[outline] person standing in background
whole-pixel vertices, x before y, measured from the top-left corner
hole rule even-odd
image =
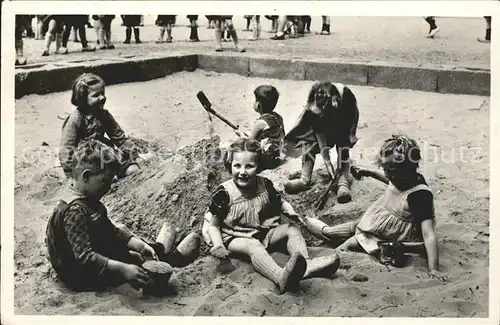
[[[430,28],[428,33],[427,38],[434,38],[434,37],[440,30],[438,26],[436,25],[435,18],[434,16],[429,16],[424,18],[427,23],[428,23]]]
[[[485,37],[483,38],[477,38],[478,41],[482,43],[491,43],[491,16],[484,16],[484,17],[486,21],[486,30]]]

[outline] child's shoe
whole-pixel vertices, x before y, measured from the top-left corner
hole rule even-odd
[[[100,45],[96,48],[99,50],[106,50],[107,48],[107,46],[105,45]]]
[[[165,43],[165,41],[161,38],[157,38],[159,39],[155,40],[155,43],[160,44],[161,43]]]
[[[82,48],[82,52],[92,52],[96,50],[96,48],[92,46],[87,46]]]
[[[172,43],[173,39],[172,37],[168,37],[166,40],[166,43]]]
[[[223,49],[221,45],[215,48],[216,53],[217,52],[223,52]]]
[[[490,39],[482,38],[477,38],[477,41],[481,43],[491,43],[491,40]]]
[[[26,65],[27,64],[27,60],[25,58],[21,57],[19,59],[18,57],[15,61],[15,65],[18,66]]]
[[[427,38],[434,38],[435,35],[440,31],[439,27],[435,27],[437,28],[431,28],[429,31]]]
[[[242,45],[236,44],[235,47],[236,51],[241,53],[246,52],[246,49],[241,46]]]
[[[115,46],[112,44],[110,44],[105,47],[108,49],[115,49]]]
[[[286,291],[293,290],[297,288],[305,273],[307,268],[307,264],[306,260],[303,255],[296,251],[290,258],[284,267],[279,277],[278,282],[279,289],[281,294],[285,293]]]
[[[277,35],[276,35],[272,37],[271,36],[271,40],[284,40],[285,38],[285,34],[283,34],[279,36]]]
[[[351,201],[352,197],[351,198],[351,194],[347,181],[342,182],[340,181],[339,181],[337,189],[337,201],[342,204],[342,203],[346,203]]]
[[[57,52],[60,54],[68,54],[68,49],[67,47],[63,47]]]
[[[289,181],[285,183],[284,187],[285,191],[289,194],[297,194],[306,190],[310,189],[310,184],[306,183],[304,180],[300,179],[295,179]]]
[[[42,53],[42,56],[49,56],[49,51],[48,50],[44,50]]]
[[[327,256],[318,257],[313,259],[307,260],[307,269],[305,273],[303,278],[306,279],[318,277],[333,278],[338,269],[340,265],[340,259],[338,255],[334,253],[334,254]]]

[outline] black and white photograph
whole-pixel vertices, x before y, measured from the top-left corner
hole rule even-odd
[[[499,324],[498,246],[492,245],[499,234],[495,191],[494,166],[498,165],[499,121],[498,73],[500,4],[495,1],[340,1],[145,1],[6,1],[2,3],[2,324],[38,323],[38,316],[195,316],[168,320],[181,323],[202,316],[239,316],[234,321],[294,321],[363,322],[383,317],[388,320],[486,324]]]

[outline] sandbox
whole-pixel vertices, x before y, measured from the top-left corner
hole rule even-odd
[[[434,192],[442,271],[450,274],[454,281],[444,284],[427,276],[425,259],[416,256],[405,268],[388,268],[364,255],[350,253],[343,255],[341,268],[334,279],[314,279],[302,281],[300,292],[279,295],[272,282],[260,276],[247,262],[232,260],[235,270],[220,273],[216,259],[204,253],[190,266],[175,270],[170,280],[171,293],[163,298],[143,296],[129,285],[97,293],[76,293],[62,287],[44,256],[43,239],[47,219],[63,189],[64,176],[56,156],[62,122],[59,118],[71,110],[69,92],[27,96],[16,101],[15,158],[15,314],[163,315],[312,316],[488,317],[489,175],[489,97],[453,95],[357,86],[351,86],[360,106],[359,141],[352,153],[357,164],[371,167],[374,154],[384,139],[397,132],[405,132],[418,141],[424,154],[421,170]],[[148,82],[107,86],[107,106],[129,136],[145,140],[143,144],[155,155],[147,167],[136,175],[119,181],[104,199],[112,219],[121,222],[146,239],[153,240],[164,221],[172,222],[181,234],[199,228],[211,189],[227,177],[220,164],[220,154],[235,137],[231,129],[216,119],[211,123],[195,96],[202,89],[211,100],[216,110],[243,128],[248,128],[257,117],[252,108],[254,87],[269,82],[277,87],[281,95],[276,111],[284,117],[286,131],[293,124],[305,101],[312,82],[253,78],[198,70],[194,72],[183,72]],[[331,225],[359,217],[385,188],[374,180],[353,181],[353,203],[334,205],[334,196],[329,200],[320,218]],[[285,197],[303,214],[327,185],[322,164],[318,158],[313,188],[304,194]],[[274,171],[265,171],[263,175],[272,179],[280,191],[289,174],[300,169],[300,159],[291,159]],[[309,243],[314,246],[313,255],[328,253],[330,249],[304,232]],[[277,260],[284,264],[286,256],[276,253]],[[357,282],[364,275],[368,281]]]

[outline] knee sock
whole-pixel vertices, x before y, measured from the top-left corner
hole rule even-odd
[[[290,255],[291,255],[296,252],[297,252],[301,253],[308,260],[309,256],[307,249],[306,243],[304,239],[301,235],[295,235],[290,237],[289,236],[287,243],[287,249]]]
[[[100,46],[105,46],[106,44],[106,33],[105,29],[101,26],[98,31],[98,38]]]
[[[78,32],[80,39],[82,47],[83,48],[87,48],[88,44],[88,42],[86,38],[86,34],[85,25],[78,27]]]
[[[165,29],[166,28],[162,26],[161,28],[160,26],[160,34],[159,39],[162,40],[164,39]]]
[[[107,45],[111,45],[111,30],[109,26],[109,29],[105,31],[106,43]]]
[[[432,17],[427,17],[425,18],[426,22],[430,25],[431,30],[437,28],[437,25],[435,23],[435,19]]]
[[[278,280],[282,270],[279,266],[270,255],[266,251],[266,253],[262,252],[258,252],[251,255],[251,261],[253,266],[257,271],[271,280],[278,285]]]
[[[134,35],[136,43],[139,43],[140,41],[140,32],[139,28],[134,28]]]
[[[303,158],[302,165],[301,178],[305,183],[310,184],[311,182],[312,174],[314,165],[314,161],[311,157],[307,156]]]
[[[333,226],[328,226],[323,228],[322,230],[323,234],[327,237],[337,236],[341,238],[348,238],[354,235],[355,233],[355,228],[357,224],[357,220],[353,222],[349,222]]]
[[[487,28],[489,29],[486,29],[486,33],[485,38],[487,40],[491,40],[491,28]]]
[[[16,56],[17,58],[22,57],[23,57],[23,40],[21,39],[19,40],[15,40],[15,44]]]
[[[217,23],[214,29],[215,31],[215,42],[217,47],[221,47],[221,42],[222,34],[221,30],[220,25],[218,27]]]
[[[131,38],[132,31],[130,27],[126,27],[126,38],[124,42],[125,43],[129,43]]]
[[[48,51],[49,51],[53,36],[51,33],[47,32],[45,35],[45,50]]]
[[[235,29],[233,28],[235,27],[231,27],[227,32],[228,32],[228,36],[230,35],[232,38],[235,45],[239,45],[237,44],[239,43],[237,33]]]

